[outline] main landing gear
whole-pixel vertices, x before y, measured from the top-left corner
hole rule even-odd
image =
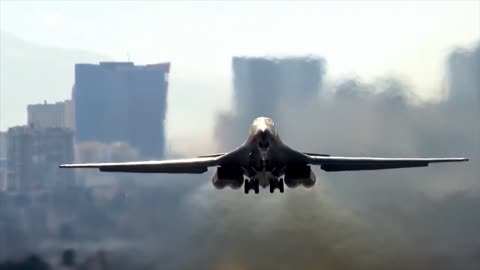
[[[257,195],[259,192],[259,181],[260,180],[253,178],[249,180],[245,180],[244,186],[244,190],[245,194],[248,194],[250,190],[254,190]],[[280,193],[284,193],[284,183],[283,179],[270,179],[269,185],[270,191],[270,193],[274,193],[275,189],[279,189]]]
[[[246,179],[244,185],[244,190],[245,194],[248,194],[251,189],[255,191],[256,194],[260,193],[259,192],[259,180],[257,179],[251,178],[253,179],[249,179],[251,180]]]
[[[274,191],[277,187],[279,189],[280,193],[283,193],[284,191],[284,183],[283,179],[270,179],[269,188],[270,186],[270,193],[274,193]]]

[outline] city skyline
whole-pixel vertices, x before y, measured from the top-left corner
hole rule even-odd
[[[0,1],[0,269],[36,261],[53,269],[279,269],[438,269],[479,269],[480,185],[480,125],[480,1],[254,1],[169,1]],[[348,169],[328,160],[365,161],[367,156],[378,157],[467,157],[469,162],[407,169],[335,173],[323,170]],[[138,161],[119,166],[99,165],[106,171],[129,168],[183,163],[174,172],[190,166],[193,157],[207,154],[211,157],[199,157],[202,175],[121,173],[58,168],[62,164]],[[283,172],[284,193],[248,195],[228,187],[229,169],[237,172],[235,189],[243,178],[238,172],[267,175],[267,169]],[[288,166],[270,158],[282,144],[267,134],[277,134],[277,138],[323,164],[311,166],[309,181],[298,182],[306,173],[293,178]],[[147,125],[165,120],[165,156],[157,158],[143,155],[126,134],[137,132],[140,140],[156,139]],[[171,63],[166,101],[158,94],[166,76],[138,74],[135,79],[128,65],[141,68],[154,63]],[[74,139],[82,130],[71,129],[66,118],[73,119],[68,100],[80,92],[85,95],[80,103],[85,141]],[[245,165],[209,163],[230,151],[246,141],[254,145],[244,153]],[[136,117],[127,113],[134,104],[146,105]],[[148,100],[130,103],[134,90]],[[242,182],[252,194],[257,188],[255,181]],[[134,122],[144,113],[155,114],[152,120]],[[76,82],[75,65],[86,72]],[[105,65],[112,69],[128,69],[125,73],[102,70]],[[271,116],[260,121],[248,126],[256,116]],[[282,190],[278,180],[270,183]],[[315,186],[305,190],[311,184],[315,173]],[[36,254],[20,261],[25,254]],[[139,81],[145,85],[130,87]]]
[[[283,2],[272,4],[263,3],[256,5],[238,2],[229,4],[216,2],[197,4],[143,2],[138,4],[122,3],[113,6],[107,3],[45,2],[5,2],[1,3],[0,29],[2,38],[9,33],[26,40],[32,44],[42,44],[48,48],[71,48],[97,55],[88,64],[106,60],[125,61],[129,58],[138,64],[167,61],[175,64],[170,77],[171,82],[169,99],[170,109],[167,116],[167,136],[174,146],[183,147],[190,138],[186,134],[197,133],[208,147],[214,147],[206,139],[212,136],[214,127],[211,123],[217,112],[229,108],[232,103],[232,85],[231,60],[233,56],[294,55],[314,54],[327,59],[325,83],[334,84],[340,80],[353,77],[369,83],[383,77],[397,77],[406,82],[418,96],[425,100],[440,99],[444,89],[445,73],[444,63],[448,54],[457,47],[473,48],[480,38],[479,31],[480,10],[478,1],[450,2],[445,1],[408,3],[396,2],[383,3],[373,2],[358,3],[343,1],[339,3],[327,2],[302,2],[293,6]],[[5,74],[2,78],[2,109],[0,123],[2,131],[12,123],[19,124],[20,110],[11,111],[12,104],[4,104],[9,100],[15,102],[14,93],[19,91],[6,86]],[[42,86],[48,101],[64,100],[71,90],[65,82],[62,91]],[[45,98],[36,97],[37,93],[27,92],[25,104],[40,102]],[[19,13],[29,17],[32,24],[19,21]],[[189,109],[200,102],[206,106],[198,106],[194,115]],[[71,77],[73,67],[61,73]],[[8,56],[9,52],[2,46],[0,53]],[[191,125],[174,125],[189,120]],[[121,18],[130,18],[128,26]],[[97,31],[97,25],[108,31]],[[9,65],[6,70],[18,70]],[[193,150],[199,152],[205,148]]]

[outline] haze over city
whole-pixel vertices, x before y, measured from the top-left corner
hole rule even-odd
[[[33,254],[55,269],[178,269],[478,269],[480,249],[480,215],[477,210],[480,206],[480,122],[480,1],[308,1],[302,2],[198,1],[170,2],[156,1],[118,2],[36,1],[0,1],[0,266],[7,267]],[[346,156],[423,157],[468,156],[469,162],[398,170],[328,173],[314,167],[318,182],[311,188],[286,189],[284,194],[247,194],[228,188],[216,191],[211,179],[216,169],[197,175],[142,175],[60,170],[58,164],[77,162],[103,162],[186,157],[232,150],[244,141],[253,118],[266,115],[274,120],[283,140],[299,151]]]
[[[77,55],[76,59],[85,62],[97,62],[103,60],[125,61],[129,59],[138,64],[167,61],[174,63],[170,76],[171,83],[169,93],[168,136],[179,149],[188,138],[184,134],[196,132],[204,145],[212,146],[209,141],[214,126],[196,120],[213,119],[215,112],[228,108],[231,103],[231,57],[241,55],[320,55],[328,60],[327,79],[332,83],[346,77],[358,77],[368,82],[386,76],[398,76],[411,85],[416,94],[425,99],[435,99],[440,95],[445,75],[444,65],[447,54],[456,47],[472,47],[478,39],[480,30],[478,25],[479,1],[465,1],[413,2],[391,1],[387,3],[346,1],[336,2],[301,2],[294,5],[288,2],[261,3],[241,2],[226,3],[220,2],[126,2],[108,3],[53,1],[2,1],[0,23],[2,34],[2,115],[0,130],[26,121],[22,105],[47,101],[69,99],[74,70],[63,70],[55,84],[48,84],[48,75],[32,84],[11,81],[17,63],[6,62],[11,54],[23,54],[14,50],[19,45],[9,39],[9,33],[38,47],[74,49],[70,54]],[[33,87],[42,88],[42,95],[30,93],[19,98],[18,91],[25,93]],[[204,106],[197,106],[194,122],[188,109],[200,101]],[[58,62],[74,60],[65,55],[53,55]],[[174,120],[189,121],[190,125],[173,125]],[[30,61],[44,59],[38,56]]]

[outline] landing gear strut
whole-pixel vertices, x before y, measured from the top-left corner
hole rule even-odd
[[[249,192],[249,190],[253,189],[257,195],[259,192],[259,180],[253,178],[249,180],[245,180],[244,186],[244,190],[245,194],[248,194]]]
[[[283,179],[270,179],[269,188],[270,186],[270,193],[274,193],[274,191],[277,187],[282,194],[284,191],[284,183]]]

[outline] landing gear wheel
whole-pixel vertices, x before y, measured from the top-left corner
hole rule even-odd
[[[254,181],[254,190],[257,195],[259,192],[259,180],[257,179],[255,180]]]
[[[279,179],[281,180],[278,180],[277,185],[278,183],[278,187],[281,193],[284,193],[284,183],[283,179]]]
[[[249,193],[250,185],[250,181],[247,179],[246,178],[244,185],[244,190],[245,194],[248,194]]]
[[[276,187],[276,180],[274,179],[270,179],[269,183],[270,193],[274,193],[274,191]]]

